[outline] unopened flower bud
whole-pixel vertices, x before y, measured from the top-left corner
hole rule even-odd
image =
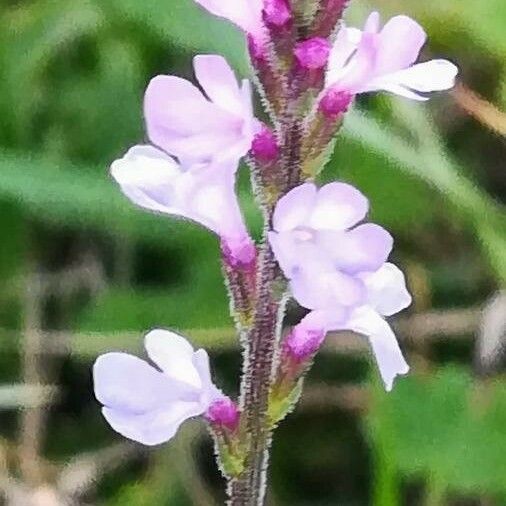
[[[297,325],[285,339],[283,346],[284,355],[291,361],[297,364],[303,363],[312,358],[315,353],[319,350],[325,338],[325,332],[321,329],[310,329],[300,325]]]
[[[331,119],[334,119],[341,114],[346,113],[353,99],[353,95],[348,92],[331,88],[325,92],[325,93],[319,104],[319,109],[324,116]]]
[[[279,156],[279,146],[275,135],[273,131],[264,125],[259,133],[254,138],[252,144],[251,153],[254,158],[263,165],[271,163],[277,160]]]
[[[282,27],[286,25],[291,21],[292,17],[291,9],[289,5],[286,0],[264,0],[264,6],[263,15],[265,24],[269,27]]]
[[[326,66],[330,52],[331,46],[330,42],[326,39],[319,37],[314,37],[298,43],[295,48],[294,52],[298,62],[301,67],[306,69],[317,70],[322,69]]]
[[[223,428],[232,432],[233,432],[238,428],[240,420],[240,413],[236,404],[228,397],[224,397],[214,401],[208,409],[205,416],[210,423],[216,428]]]
[[[223,238],[222,240],[221,247],[224,260],[226,264],[234,268],[249,268],[254,266],[256,258],[256,246],[250,237],[244,237],[240,238]]]

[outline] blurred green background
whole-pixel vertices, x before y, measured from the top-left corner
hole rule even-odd
[[[233,333],[220,271],[217,241],[199,227],[138,211],[124,199],[108,175],[108,165],[134,143],[143,142],[142,93],[150,77],[162,72],[191,77],[191,56],[199,51],[224,53],[242,74],[248,73],[242,36],[228,25],[198,10],[189,0],[1,0],[0,9],[0,329],[0,504],[21,506],[106,505],[210,505],[223,503],[223,482],[214,466],[212,446],[201,423],[188,424],[175,441],[150,451],[125,442],[108,428],[91,393],[90,367],[98,353],[114,349],[141,352],[141,334],[156,325],[177,329],[211,350],[217,382],[231,393],[237,391],[240,357]],[[372,218],[390,229],[396,238],[395,261],[405,268],[416,301],[395,324],[413,371],[388,395],[383,392],[366,346],[357,336],[332,336],[311,373],[302,403],[278,431],[273,450],[269,504],[282,506],[373,505],[484,505],[506,505],[506,381],[501,347],[505,340],[506,220],[503,203],[506,196],[506,37],[506,3],[502,0],[378,0],[372,5],[355,0],[347,15],[349,23],[359,25],[370,7],[380,10],[384,18],[398,12],[413,16],[427,28],[430,39],[422,58],[447,57],[462,67],[458,89],[421,105],[385,96],[363,97],[349,116],[323,180],[339,178],[355,183],[372,199]],[[244,207],[253,231],[259,232],[259,222],[244,173],[240,181]],[[295,323],[299,311],[293,304],[287,322]]]

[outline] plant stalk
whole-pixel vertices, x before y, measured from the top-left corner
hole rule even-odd
[[[245,373],[242,380],[241,391],[242,395],[241,404],[248,434],[248,454],[245,471],[237,478],[230,481],[228,489],[230,506],[261,506],[264,502],[271,433],[267,417],[269,394],[272,378],[274,359],[283,313],[283,296],[277,293],[277,284],[283,281],[269,244],[265,240],[259,262],[257,304],[253,326],[249,337]]]

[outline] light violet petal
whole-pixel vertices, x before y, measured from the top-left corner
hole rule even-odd
[[[305,328],[314,331],[321,331],[326,332],[333,329],[342,329],[343,325],[347,322],[350,314],[350,309],[343,306],[339,306],[329,310],[314,310],[307,314],[301,321],[299,325],[301,325]]]
[[[355,53],[350,57],[348,62],[340,74],[335,81],[328,79],[328,85],[339,91],[344,91],[351,94],[361,91],[374,76],[374,67],[377,53],[378,39],[377,34],[363,32],[360,42]]]
[[[426,40],[426,34],[422,27],[415,21],[407,16],[402,15],[391,18],[385,25],[378,36],[379,42],[377,55],[375,63],[375,75],[380,76],[409,67],[417,60],[420,51]]]
[[[354,225],[366,216],[368,209],[368,201],[364,195],[350,184],[335,182],[323,186],[319,191],[311,215],[308,226],[316,230],[344,230]]]
[[[238,83],[233,71],[227,62],[223,57],[216,55],[197,55],[194,59],[194,66],[196,77],[209,99],[217,105],[231,113],[240,116],[244,115],[242,98]]]
[[[180,390],[178,384],[172,382],[161,373],[144,361],[134,356],[124,353],[109,353],[99,357],[94,364],[93,371],[94,389],[97,400],[107,407],[131,413],[143,413],[160,407],[190,393],[186,389]]]
[[[290,232],[283,232],[279,233],[270,231],[268,234],[268,238],[275,257],[279,264],[285,276],[289,279],[294,275],[294,271],[300,263],[300,259],[296,248],[293,234]]]
[[[407,289],[405,277],[401,270],[395,264],[387,263],[374,273],[368,273],[361,276],[367,288],[369,304],[379,313],[385,316],[390,316],[396,314],[410,305],[413,299]]]
[[[295,275],[291,279],[290,286],[294,297],[300,305],[308,309],[315,310],[320,309],[340,311],[343,306],[346,308],[363,304],[366,296],[365,286],[361,280],[337,271],[331,271],[320,269],[318,265],[313,267],[304,267]]]
[[[216,152],[226,148],[230,145],[235,143],[241,135],[242,123],[241,119],[207,100],[199,90],[186,80],[173,76],[157,76],[150,83],[146,91],[144,105],[144,111],[148,134],[149,138],[154,144],[180,158],[193,158],[200,161],[204,161],[212,159]]]
[[[102,410],[103,415],[114,430],[124,436],[132,440],[151,446],[160,444],[169,441],[176,433],[182,423],[186,420],[192,417],[203,414],[202,408],[199,402],[190,402],[176,401],[163,408],[139,414],[125,412],[105,407]],[[135,384],[135,377],[130,382]]]
[[[193,365],[198,372],[202,382],[202,390],[200,400],[203,411],[206,411],[213,401],[223,396],[223,394],[217,389],[212,380],[211,376],[209,356],[204,349],[198,349],[193,356]]]
[[[435,91],[441,91],[451,89],[455,84],[456,77],[458,73],[458,67],[452,63],[446,60],[438,59],[418,64],[403,70],[383,76],[377,80],[372,81],[370,85],[372,87],[384,89],[395,92],[391,88],[396,87],[402,88],[410,92],[414,91],[425,93]]]
[[[363,32],[375,34],[379,31],[381,20],[379,12],[375,11],[374,11],[369,14],[369,15],[365,22]]]
[[[329,56],[328,67],[326,75],[326,87],[330,86],[334,83],[339,81],[343,74],[343,69],[345,68],[346,64],[359,45],[362,35],[361,30],[354,28],[349,28],[343,25],[337,35]]]
[[[335,267],[340,270],[349,273],[357,273],[365,271],[375,271],[381,267],[386,261],[393,247],[393,238],[386,230],[377,225],[368,223],[359,226],[347,232],[343,232],[325,231],[318,234],[318,241],[321,247],[331,255]]]
[[[149,357],[163,372],[167,377],[177,380],[190,386],[198,390],[202,390],[202,382],[199,374],[193,364],[193,358],[194,352],[192,347],[186,339],[176,333],[166,330],[156,329],[145,335],[145,347]]]
[[[191,180],[191,184],[185,195],[189,216],[205,225],[222,237],[237,240],[248,236],[237,198],[234,175],[238,165],[237,160],[228,160],[201,169],[197,168],[192,170],[188,176]]]
[[[161,151],[149,146],[135,146],[129,150],[123,158],[115,161],[111,166],[111,174],[120,186],[122,191],[132,202],[146,209],[169,214],[178,214],[177,206],[174,206],[174,184],[183,172],[173,159]]]
[[[317,193],[317,189],[315,185],[311,183],[304,183],[290,191],[279,200],[276,206],[273,217],[273,227],[275,231],[280,232],[292,230],[298,227],[306,225],[312,211]]]
[[[407,88],[396,83],[388,82],[381,78],[375,79],[368,83],[366,87],[359,92],[385,91],[408,99],[423,102],[429,100],[429,97],[424,96],[417,93]]]
[[[199,4],[214,15],[227,19],[246,32],[256,36],[261,35],[263,30],[262,19],[262,8],[263,4],[262,0],[194,0]]]
[[[368,337],[372,347],[386,390],[391,392],[395,378],[399,375],[403,375],[409,373],[409,367],[404,358],[399,346],[396,338],[389,324],[376,312],[370,307],[364,306],[354,311],[345,328],[364,335]]]

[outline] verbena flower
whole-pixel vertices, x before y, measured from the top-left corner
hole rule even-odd
[[[94,387],[96,397],[103,406],[102,411],[104,416],[113,429],[128,438],[146,445],[156,445],[170,440],[176,433],[182,423],[189,418],[205,414],[213,404],[223,399],[223,394],[216,388],[211,379],[208,354],[203,349],[195,351],[185,338],[166,330],[153,330],[145,336],[145,346],[149,357],[157,367],[152,366],[139,358],[125,353],[110,353],[100,356],[95,363],[93,370]]]
[[[406,16],[397,16],[390,19],[380,31],[379,13],[372,12],[366,22],[363,31],[355,28],[342,27],[337,36],[330,55],[326,83],[328,88],[353,94],[382,90],[415,100],[428,100],[424,93],[453,88],[458,69],[453,63],[443,59],[437,59],[422,63],[415,64],[426,38],[426,33],[417,22]]]
[[[187,165],[194,163],[220,161],[226,159],[237,160],[249,151],[254,136],[260,126],[254,117],[252,106],[251,88],[248,80],[243,80],[240,87],[233,71],[223,57],[215,55],[199,55],[194,58],[194,68],[196,77],[203,89],[204,93],[187,80],[174,76],[161,75],[152,79],[145,93],[144,111],[149,139],[155,145],[174,156]]]
[[[407,289],[403,273],[394,265],[386,262],[381,268],[374,272],[364,272],[357,275],[363,282],[365,289],[365,299],[356,308],[347,308],[346,312],[338,302],[335,309],[328,306],[323,309],[317,309],[311,312],[301,323],[307,331],[314,331],[349,330],[368,336],[380,373],[387,391],[391,390],[396,376],[406,374],[410,369],[403,356],[394,333],[384,317],[394,315],[410,305],[412,299]],[[320,281],[320,289],[327,289],[328,283],[332,283],[333,274],[329,272],[326,282]],[[301,279],[301,283],[308,282],[312,283],[312,294],[316,293],[318,289],[318,282],[316,286],[306,277]],[[303,283],[298,290],[304,290]]]
[[[319,189],[314,184],[306,183],[291,191],[278,202],[273,219],[274,230],[269,233],[269,239],[276,257],[285,275],[289,280],[293,297],[304,307],[313,311],[301,323],[301,329],[307,330],[309,338],[316,332],[349,329],[369,335],[386,385],[390,390],[394,376],[408,371],[391,329],[381,316],[394,314],[409,305],[411,299],[406,289],[402,273],[394,266],[386,262],[392,249],[393,239],[387,231],[377,225],[368,223],[355,226],[366,217],[369,202],[356,188],[343,183],[331,183]]]
[[[346,285],[350,285],[350,290],[360,292],[360,287],[354,288],[355,282],[353,276],[356,272],[376,270],[385,262],[392,248],[393,241],[389,233],[380,226],[373,224],[356,225],[366,217],[369,205],[365,196],[359,190],[348,184],[336,182],[325,185],[319,189],[313,183],[305,183],[292,190],[278,201],[273,216],[273,229],[269,234],[269,239],[278,261],[286,277],[291,279],[310,263],[333,268],[342,273],[342,286],[336,286],[336,292],[340,292]]]
[[[164,152],[152,146],[135,146],[128,151],[124,157],[112,163],[111,174],[119,184],[124,194],[134,203],[144,208],[165,214],[183,217],[194,221],[206,227],[219,235],[232,251],[243,249],[249,238],[238,203],[234,187],[237,162],[229,160],[211,164],[195,164],[188,167],[183,166]]]

